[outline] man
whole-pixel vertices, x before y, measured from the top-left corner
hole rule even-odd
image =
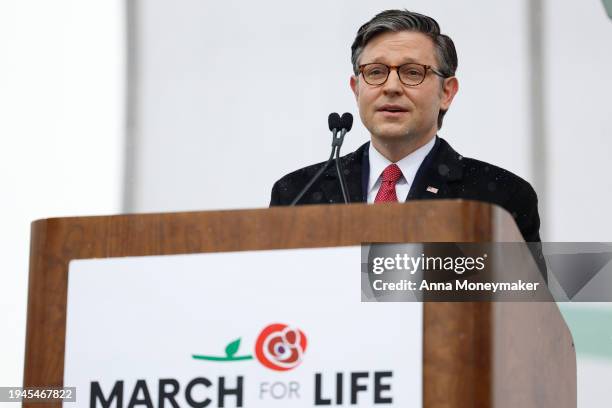
[[[455,74],[458,62],[454,44],[448,36],[441,34],[438,23],[430,17],[405,10],[388,10],[377,15],[359,29],[352,47],[352,60],[354,73],[349,82],[355,96],[362,121],[371,134],[371,140],[356,151],[341,158],[351,202],[366,202],[371,203],[420,199],[467,199],[483,201],[500,205],[513,216],[526,242],[540,242],[536,193],[529,183],[508,171],[490,164],[461,156],[437,133],[458,89],[458,81]],[[276,182],[272,190],[270,206],[288,205],[324,163],[320,163],[292,172]],[[334,166],[330,167],[297,204],[324,204],[344,202]]]

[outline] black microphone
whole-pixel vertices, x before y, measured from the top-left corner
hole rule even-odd
[[[334,130],[338,131],[342,128],[341,124],[343,123],[339,114],[335,112],[328,115],[328,122],[329,130],[333,132]]]
[[[340,119],[340,125],[339,123],[341,129],[339,137],[335,137],[332,145],[336,147],[335,161],[336,167],[336,171],[340,185],[341,190],[343,197],[343,199],[346,204],[350,203],[350,194],[349,194],[340,159],[340,150],[343,143],[344,137],[352,128],[353,118],[352,114],[345,112]]]
[[[342,116],[340,120],[341,120],[341,128],[346,129],[346,132],[349,132],[351,130],[353,122],[353,117],[351,113],[345,112]]]
[[[336,149],[336,145],[337,135],[339,131],[342,135],[342,126],[343,122],[339,114],[334,112],[328,116],[328,125],[330,130],[333,134],[332,151],[327,161],[317,172],[300,192],[294,199],[290,204],[290,206],[294,206],[312,186],[320,177],[327,168],[333,159]],[[340,146],[342,143],[340,141]]]

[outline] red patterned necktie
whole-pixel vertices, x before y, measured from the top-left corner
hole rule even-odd
[[[398,201],[395,188],[398,180],[402,177],[402,173],[399,167],[395,164],[391,164],[385,168],[382,174],[382,180],[381,185],[375,199],[374,203],[383,202],[396,202]]]

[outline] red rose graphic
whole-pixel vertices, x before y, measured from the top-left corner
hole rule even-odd
[[[263,329],[256,340],[255,349],[255,353],[257,358],[261,364],[270,369],[280,371],[286,371],[295,368],[300,364],[307,345],[307,340],[305,335],[300,329],[289,327],[288,325],[276,323],[270,325]]]

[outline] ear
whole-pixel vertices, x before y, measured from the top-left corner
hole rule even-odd
[[[443,110],[448,110],[454,98],[458,91],[459,87],[458,79],[455,76],[450,78],[446,78],[442,86],[441,93],[441,104],[440,108]]]
[[[359,93],[359,88],[358,77],[352,75],[350,79],[350,86],[354,94],[356,99],[358,99]]]

